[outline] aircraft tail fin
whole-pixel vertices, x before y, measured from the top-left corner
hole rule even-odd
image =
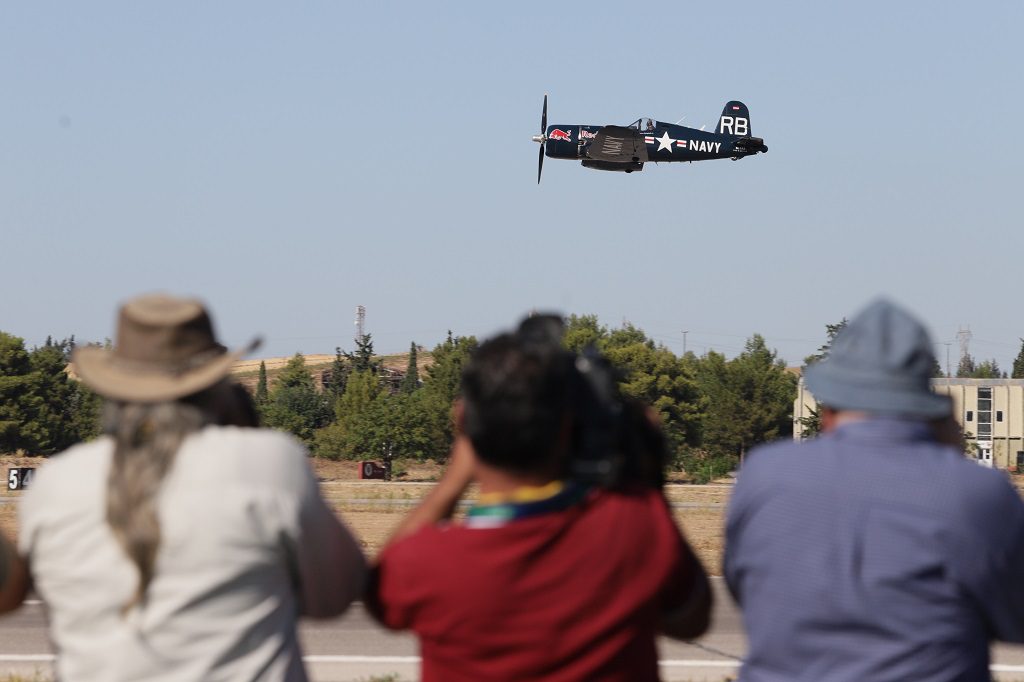
[[[726,104],[720,117],[717,128],[715,132],[721,134],[729,134],[744,137],[751,135],[751,129],[749,111],[746,105],[739,101],[729,101]]]

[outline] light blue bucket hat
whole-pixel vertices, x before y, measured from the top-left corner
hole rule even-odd
[[[818,402],[835,409],[899,415],[930,419],[945,417],[952,413],[949,397],[931,391],[930,381],[935,363],[931,340],[923,325],[908,312],[884,298],[875,300],[859,313],[837,334],[827,358],[808,367],[804,374],[805,383]]]

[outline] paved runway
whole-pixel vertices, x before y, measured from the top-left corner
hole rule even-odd
[[[305,621],[300,628],[308,667],[315,682],[350,682],[367,679],[371,675],[399,674],[402,680],[410,682],[417,679],[418,662],[415,638],[405,633],[396,634],[380,629],[360,604],[356,604],[341,618],[329,621]],[[692,644],[662,639],[660,646],[663,679],[667,682],[718,682],[736,673],[739,661],[746,649],[746,640],[739,613],[727,593],[721,579],[713,579],[716,601],[712,632]],[[54,653],[47,638],[44,607],[34,599],[18,612],[0,619],[0,674],[12,673],[31,674],[37,670],[49,672]],[[999,645],[996,649],[994,671],[999,680],[1024,680],[1024,647]]]

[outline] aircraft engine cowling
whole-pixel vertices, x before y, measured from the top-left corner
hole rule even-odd
[[[550,158],[571,159],[579,158],[578,126],[552,125],[547,128],[545,136],[545,155]]]

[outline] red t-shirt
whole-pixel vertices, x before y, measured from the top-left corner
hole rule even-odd
[[[382,620],[389,628],[414,630],[420,638],[423,682],[474,682],[507,680],[511,682],[627,681],[636,682],[658,680],[656,637],[662,613],[683,606],[695,576],[663,497],[656,491],[644,490],[627,493],[599,491],[572,508],[511,521],[500,527],[481,528],[452,525],[427,527],[389,547],[380,555],[377,594]]]

